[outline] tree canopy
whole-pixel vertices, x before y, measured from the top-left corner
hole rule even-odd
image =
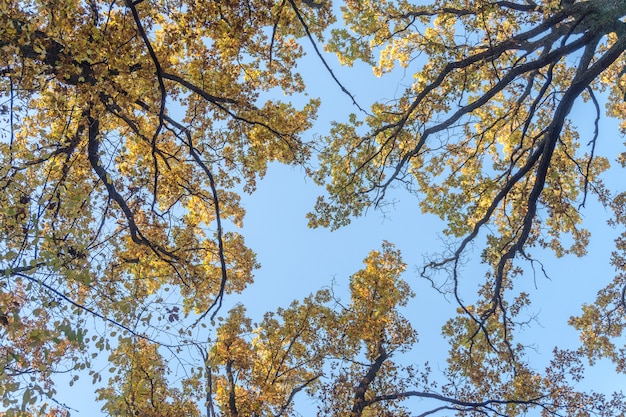
[[[626,129],[626,0],[431,0],[427,1],[201,0],[0,0],[0,397],[5,415],[69,416],[73,408],[58,402],[59,377],[70,373],[70,385],[88,378],[106,416],[297,416],[299,398],[309,398],[320,416],[533,415],[616,416],[626,413],[623,394],[577,390],[585,365],[607,357],[619,373],[626,372],[626,349],[622,332],[626,324],[626,193],[601,177],[614,164],[626,166],[626,152],[599,156],[602,107]],[[407,313],[423,294],[414,295],[400,251],[387,240],[366,255],[363,268],[349,277],[349,299],[344,300],[328,287],[253,321],[242,304],[222,310],[224,299],[249,287],[260,264],[244,239],[242,194],[252,193],[272,162],[299,166],[325,190],[307,216],[310,227],[340,228],[387,202],[392,189],[403,188],[403,198],[416,198],[422,212],[440,217],[448,242],[415,273],[433,284],[435,294],[450,295],[459,308],[442,329],[442,340],[420,340]],[[518,289],[523,272],[542,271],[542,257],[587,255],[590,222],[607,221],[620,232],[610,261],[617,272],[570,323],[580,332],[580,346],[555,348],[548,368],[536,369],[518,338],[531,297]],[[381,98],[370,106],[361,106],[357,92],[347,89],[334,69],[360,65],[382,78],[399,69],[413,78],[393,100]],[[321,103],[313,85],[306,85],[296,66],[308,52],[333,81],[336,95],[349,98],[355,113],[326,127],[314,124]],[[447,369],[436,379],[424,359],[411,360],[411,351],[417,343],[448,347]],[[467,276],[462,267],[473,245],[480,247],[485,276]],[[588,137],[571,113],[578,103],[590,109]],[[605,208],[607,219],[584,219],[585,206],[592,200]],[[460,290],[467,281],[480,285],[472,295]],[[105,371],[93,365],[108,356]]]

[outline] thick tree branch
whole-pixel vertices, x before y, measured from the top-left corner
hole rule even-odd
[[[228,359],[226,363],[226,371],[228,383],[228,405],[229,417],[237,417],[239,416],[236,399],[236,386],[232,360]]]
[[[444,6],[439,8],[434,8],[424,7],[423,9],[397,15],[393,17],[399,18],[403,18],[429,16],[436,16],[448,14],[458,17],[470,15],[477,15],[482,11],[478,11],[466,8],[457,8]],[[541,6],[534,4],[521,4],[510,1],[501,0],[486,3],[486,7],[498,7],[504,9],[508,9],[523,12],[533,12],[540,13],[544,10]]]
[[[369,387],[376,377],[384,362],[389,358],[389,354],[385,349],[382,342],[379,342],[378,347],[378,355],[373,363],[369,367],[367,372],[360,380],[358,385],[355,389],[355,394],[352,407],[351,414],[352,417],[361,417],[363,413],[364,408],[368,405],[366,400],[365,395]]]
[[[99,131],[99,121],[95,119],[87,114],[86,119],[88,126],[88,158],[92,168],[101,181],[105,186],[111,199],[116,202],[122,211],[128,223],[130,235],[134,243],[146,246],[153,250],[158,255],[164,255],[174,260],[178,257],[172,252],[144,237],[135,220],[135,216],[122,195],[117,190],[111,179],[109,174],[101,164],[99,146],[100,146]]]
[[[377,396],[370,400],[366,401],[367,405],[386,401],[413,397],[420,398],[432,399],[452,404],[457,406],[468,407],[474,409],[484,408],[493,405],[508,405],[510,404],[542,406],[541,400],[547,398],[547,395],[531,398],[526,400],[516,399],[507,400],[499,399],[494,399],[476,402],[472,401],[465,401],[431,392],[415,391],[408,391],[397,393]]]
[[[536,170],[535,180],[527,201],[527,212],[523,220],[523,227],[517,240],[501,258],[496,270],[496,284],[494,290],[493,308],[501,303],[501,292],[506,264],[518,253],[522,251],[527,240],[536,215],[539,198],[544,188],[547,174],[551,166],[551,159],[567,116],[570,112],[575,101],[588,86],[595,79],[618,58],[626,49],[626,36],[621,36],[617,41],[606,53],[596,60],[594,64],[585,71],[579,71],[560,101],[558,106],[554,113],[552,122],[548,127],[544,140],[546,144],[543,149],[541,157]]]

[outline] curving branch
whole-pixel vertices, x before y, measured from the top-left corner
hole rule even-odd
[[[544,188],[547,175],[551,165],[551,159],[561,133],[565,120],[575,101],[589,86],[591,82],[599,76],[601,72],[617,60],[626,49],[626,36],[622,36],[603,56],[596,60],[592,66],[585,70],[579,70],[570,87],[565,93],[554,113],[553,122],[549,125],[544,139],[546,143],[536,170],[534,184],[527,201],[527,211],[521,232],[517,240],[502,257],[497,267],[496,284],[494,291],[493,305],[501,305],[501,292],[505,266],[517,253],[522,252],[536,215],[539,198]]]
[[[404,399],[413,397],[418,398],[432,399],[451,404],[455,406],[477,410],[483,408],[488,408],[493,405],[529,405],[545,407],[545,404],[539,401],[548,397],[548,395],[539,396],[527,400],[513,399],[509,400],[493,399],[482,401],[465,401],[431,392],[417,391],[408,391],[403,392],[377,396],[367,401],[366,405],[371,405],[375,403],[399,399]],[[489,411],[496,411],[491,408]],[[453,409],[458,411],[458,407]]]
[[[99,131],[99,121],[90,116],[88,111],[85,115],[88,126],[88,159],[92,168],[102,183],[104,184],[111,199],[116,202],[122,211],[128,223],[130,235],[133,242],[137,244],[149,247],[153,252],[159,256],[165,255],[167,257],[174,260],[179,258],[174,253],[155,243],[144,237],[135,220],[135,215],[128,205],[125,199],[117,190],[111,179],[109,174],[101,164],[99,146],[100,146]]]
[[[210,319],[213,320],[221,308],[228,278],[223,235],[222,218],[216,182],[210,169],[200,156],[195,146],[189,129],[184,126],[168,115],[164,115],[164,120],[179,131],[175,134],[188,149],[190,156],[206,175],[209,181],[216,219],[216,234],[218,245],[218,255],[220,263],[221,278],[219,290],[213,303],[196,320],[193,325],[194,327],[199,323],[214,309]],[[138,101],[137,104],[146,111],[151,108],[145,103]]]
[[[320,378],[323,374],[320,373],[315,375],[301,384],[293,388],[292,389],[286,401],[282,406],[278,412],[274,414],[274,417],[278,417],[286,415],[285,413],[293,402],[293,400],[296,394],[304,389],[313,383]]]
[[[339,80],[336,76],[323,56],[320,51],[309,29],[308,25],[304,19],[299,9],[293,0],[288,0],[289,3],[301,24],[318,57],[323,64],[327,71],[335,82],[339,87],[343,93],[351,99],[353,104],[362,112],[366,114],[368,113],[358,104],[353,94],[349,92]]]
[[[456,17],[481,14],[483,9],[487,7],[496,7],[523,12],[528,12],[543,13],[544,9],[542,6],[536,4],[532,1],[530,1],[526,4],[521,4],[505,0],[500,0],[498,1],[487,2],[483,8],[479,11],[465,8],[458,8],[445,6],[438,8],[425,8],[410,12],[391,16],[394,18],[413,18],[427,16],[436,16],[444,14],[449,14]]]
[[[167,93],[163,78],[163,72],[162,67],[143,26],[136,7],[136,3],[126,0],[126,5],[131,11],[132,16],[138,31],[148,51],[148,53],[155,67],[155,72],[159,86],[160,96],[160,101],[158,118],[159,122],[153,134],[151,142],[152,146],[152,155],[154,166],[153,197],[152,206],[153,212],[156,202],[159,171],[158,161],[156,157],[156,142],[163,126],[163,118],[165,114]]]
[[[120,322],[105,316],[91,308],[83,304],[78,303],[75,301],[68,295],[59,290],[54,288],[42,280],[15,270],[13,274],[29,281],[41,287],[56,297],[62,300],[66,303],[83,311],[101,320],[129,333],[130,335],[147,341],[159,346],[170,348],[179,348],[179,345],[172,345],[158,341],[149,337],[144,334],[139,334],[136,331]]]

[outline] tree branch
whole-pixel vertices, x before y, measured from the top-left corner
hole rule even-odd
[[[160,342],[142,334],[137,333],[129,327],[117,321],[107,317],[92,309],[82,304],[76,302],[64,293],[58,290],[41,280],[25,274],[21,272],[17,272],[14,274],[28,280],[38,285],[70,305],[86,312],[93,316],[113,325],[116,327],[128,332],[131,335],[163,347],[177,348],[180,346],[172,345]]]
[[[128,223],[130,235],[133,242],[137,244],[146,246],[153,250],[157,255],[165,255],[174,260],[178,258],[174,253],[155,243],[145,238],[137,225],[132,211],[123,196],[117,190],[112,182],[108,173],[101,165],[99,151],[100,141],[98,137],[99,133],[99,122],[86,112],[85,116],[88,123],[88,159],[92,168],[106,188],[111,199],[116,202],[122,211]]]
[[[353,104],[362,112],[368,114],[358,103],[355,98],[343,85],[338,79],[321,53],[309,29],[308,25],[305,21],[299,9],[293,0],[288,0],[303,28],[315,51],[318,57],[322,62],[327,71],[344,94],[345,94],[351,99]]]

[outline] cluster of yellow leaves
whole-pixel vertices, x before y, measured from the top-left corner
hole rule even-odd
[[[233,309],[206,343],[188,340],[208,313],[220,307],[222,295],[243,290],[252,280],[257,261],[238,230],[245,215],[238,192],[252,192],[270,162],[305,163],[312,149],[300,136],[311,126],[320,101],[311,98],[301,109],[283,101],[265,101],[265,93],[299,94],[306,88],[294,68],[304,52],[298,40],[306,36],[321,38],[334,19],[331,3],[299,0],[268,1],[152,0],[116,2],[67,0],[0,1],[0,91],[3,119],[0,155],[0,331],[5,342],[0,347],[0,397],[6,409],[25,413],[54,393],[51,375],[56,371],[88,368],[88,349],[112,350],[109,386],[97,391],[109,415],[155,416],[198,415],[200,398],[229,416],[291,414],[294,395],[303,390],[318,396],[321,414],[338,416],[407,415],[400,401],[411,396],[432,398],[424,373],[391,360],[394,353],[409,352],[417,334],[401,313],[413,293],[400,277],[405,267],[398,252],[387,242],[365,260],[365,268],[350,278],[350,302],[345,306],[325,290],[252,323],[241,306]],[[626,2],[614,0],[510,2],[438,0],[427,6],[407,1],[345,1],[341,8],[345,26],[333,31],[327,46],[346,66],[362,59],[381,77],[399,67],[413,74],[413,82],[396,101],[374,104],[368,116],[335,123],[320,154],[316,181],[326,184],[330,200],[320,197],[310,225],[340,227],[379,202],[398,179],[420,195],[420,208],[447,221],[446,235],[461,240],[453,256],[428,265],[450,271],[460,314],[443,328],[451,343],[449,374],[453,381],[438,398],[477,413],[487,408],[515,416],[549,397],[547,412],[573,411],[578,403],[598,408],[603,402],[574,392],[567,383],[579,377],[579,355],[611,357],[623,371],[625,354],[613,342],[622,335],[624,299],[621,274],[573,324],[582,330],[584,348],[578,353],[556,351],[552,368],[539,375],[523,362],[523,348],[513,342],[514,318],[529,302],[523,293],[509,304],[505,295],[521,271],[512,260],[533,246],[549,247],[557,254],[585,255],[589,236],[578,210],[592,188],[605,203],[610,199],[598,178],[609,162],[594,155],[567,116],[577,98],[596,104],[594,91],[609,89],[609,114],[624,119],[623,24]],[[464,305],[457,292],[459,264],[466,247],[484,230],[486,245],[481,258],[491,268],[475,309]],[[177,342],[168,349],[197,348],[203,361],[177,383],[156,342],[164,334]],[[127,333],[113,344],[114,332],[88,338],[82,328],[86,314]],[[611,201],[617,224],[624,224],[622,196]],[[178,321],[187,323],[197,313],[198,322],[169,334]],[[483,401],[493,394],[504,400],[494,406]],[[178,298],[175,306],[164,301],[166,291]],[[617,253],[613,263],[622,271],[624,257]]]
[[[500,398],[533,398],[552,388],[563,395],[559,405],[570,410],[576,402],[594,403],[588,398],[583,400],[566,387],[567,373],[573,380],[579,365],[563,366],[559,377],[532,372],[524,363],[524,348],[514,343],[515,317],[530,302],[524,293],[508,303],[515,287],[513,278],[522,274],[517,257],[532,262],[532,247],[549,248],[559,257],[567,254],[586,255],[590,236],[583,223],[582,209],[592,194],[621,217],[624,197],[613,198],[599,177],[609,168],[609,160],[595,155],[596,143],[604,139],[593,125],[601,118],[598,92],[609,91],[608,114],[623,121],[625,113],[624,53],[626,44],[621,27],[626,8],[624,1],[572,1],[499,2],[459,0],[441,0],[418,5],[405,2],[345,2],[342,9],[347,29],[335,31],[328,47],[346,64],[364,60],[380,78],[397,69],[413,75],[414,82],[395,100],[375,103],[366,116],[351,115],[350,120],[335,124],[326,140],[316,181],[326,186],[327,195],[319,198],[309,225],[338,228],[384,200],[386,192],[399,183],[418,196],[421,210],[444,219],[452,246],[448,255],[434,258],[422,271],[438,288],[449,289],[460,305],[459,316],[448,323],[443,332],[451,341],[450,371],[460,379],[448,391],[457,393],[462,381],[469,381],[476,391],[462,391],[460,396],[478,402],[490,393]],[[593,360],[606,355],[615,361],[620,371],[624,370],[623,331],[624,292],[622,238],[617,240],[618,253],[613,262],[621,273],[572,323],[582,331],[583,349],[567,359],[563,354],[554,361],[574,364],[583,351]],[[467,307],[459,289],[467,279],[460,268],[472,242],[485,242],[481,259],[489,267],[484,285],[479,285],[477,311]],[[589,122],[571,117],[572,107],[579,104],[593,115]],[[500,411],[508,415],[525,411],[504,403]],[[445,283],[434,280],[443,271]],[[368,284],[363,292],[373,291],[376,285]]]
[[[157,346],[142,339],[130,338],[123,340],[109,357],[110,371],[114,375],[110,378],[108,387],[97,390],[97,398],[105,403],[102,409],[110,415],[123,416],[167,417],[200,415],[196,404],[191,396],[169,386],[167,379],[170,369],[157,350]]]
[[[611,263],[617,272],[615,278],[607,285],[599,291],[593,304],[584,304],[580,315],[570,318],[570,324],[580,331],[580,337],[582,345],[581,350],[592,364],[601,358],[609,358],[614,364],[617,372],[626,373],[626,354],[624,332],[626,328],[626,297],[625,293],[626,283],[626,232],[622,232],[615,241],[616,249],[611,256]],[[610,221],[613,226],[622,227],[626,224],[626,194],[622,192],[615,196],[610,203],[616,216]]]
[[[195,366],[178,382],[171,378],[172,367],[167,365],[156,345],[142,338],[121,338],[109,359],[111,376],[107,387],[98,390],[98,399],[104,402],[103,410],[112,415],[200,415],[196,403],[206,398],[208,407],[219,409],[222,415],[289,415],[293,412],[294,396],[304,390],[311,395],[320,392],[323,397],[334,391],[333,399],[325,402],[329,415],[349,415],[350,408],[358,401],[350,384],[358,384],[368,371],[359,361],[385,362],[367,396],[405,385],[411,377],[403,374],[408,372],[390,361],[394,351],[407,349],[415,340],[414,332],[398,312],[398,307],[405,305],[411,295],[406,283],[398,278],[405,268],[397,250],[390,244],[384,243],[382,251],[373,251],[365,261],[366,267],[352,277],[351,300],[348,306],[342,307],[329,290],[323,290],[289,306],[266,314],[261,322],[254,325],[241,304],[233,308],[225,319],[220,319],[214,339],[205,344],[195,343],[201,354],[202,366]],[[380,409],[381,404],[368,404],[369,413]],[[343,363],[340,376],[334,375],[338,363]],[[376,357],[375,349],[386,352],[383,359]],[[377,287],[372,293],[366,289],[367,284]]]
[[[388,349],[395,349],[404,345],[409,347],[408,341],[414,337],[412,328],[400,314],[397,308],[405,306],[414,295],[407,283],[399,278],[406,266],[402,261],[399,252],[389,242],[384,242],[382,251],[373,251],[365,261],[366,267],[352,276],[350,284],[351,302],[343,319],[348,327],[347,333],[352,334],[365,344],[367,358],[371,360],[375,359],[381,341],[388,345]]]
[[[531,30],[527,24],[568,15],[569,9],[553,2],[538,2],[536,6],[514,6],[490,2],[440,1],[430,5],[399,8],[396,4],[346,3],[344,17],[357,36],[349,37],[341,33],[335,34],[334,49],[341,56],[351,56],[369,38],[371,53],[380,52],[380,61],[372,65],[378,76],[391,71],[397,63],[414,73],[415,82],[397,100],[372,106],[371,113],[363,121],[355,115],[350,121],[335,125],[322,152],[318,181],[327,186],[328,196],[319,199],[314,213],[309,216],[311,226],[343,226],[370,206],[380,203],[388,189],[398,180],[419,195],[422,212],[435,214],[447,222],[446,234],[464,239],[459,251],[487,227],[487,245],[482,258],[493,267],[495,277],[501,280],[511,256],[533,246],[551,248],[558,257],[568,253],[585,255],[590,233],[583,226],[580,211],[592,189],[606,199],[599,177],[609,166],[607,159],[594,155],[597,133],[588,138],[580,138],[576,125],[566,117],[575,99],[597,102],[592,89],[610,88],[614,95],[612,112],[619,117],[618,93],[623,99],[623,92],[610,81],[623,64],[616,52],[588,83],[588,87],[574,94],[575,81],[586,68],[577,68],[575,60],[563,52],[564,58],[540,61],[559,42],[568,43],[567,34],[553,36],[547,27]],[[584,50],[598,59],[622,46],[610,28],[598,29],[597,40]],[[611,19],[597,1],[586,4],[595,19]],[[572,20],[582,11],[572,8]],[[589,145],[584,152],[580,142]]]
[[[329,7],[312,8],[301,2],[148,0],[135,2],[61,0],[21,2],[2,0],[0,4],[0,96],[3,102],[0,147],[0,317],[22,325],[2,328],[7,343],[0,347],[3,364],[18,370],[3,376],[2,400],[11,408],[21,380],[30,374],[49,384],[49,372],[62,362],[87,364],[63,342],[80,353],[88,352],[87,342],[76,336],[85,314],[140,336],[141,327],[173,317],[153,306],[166,290],[181,297],[181,317],[217,309],[224,294],[241,291],[252,281],[257,259],[236,228],[242,226],[244,211],[239,202],[239,192],[252,192],[270,162],[305,163],[310,153],[300,134],[311,126],[319,102],[313,98],[299,109],[283,101],[264,101],[260,94],[279,91],[289,95],[303,92],[304,86],[294,67],[303,53],[298,39],[306,35],[297,13],[307,21],[310,36],[320,36],[333,19]],[[51,303],[62,304],[58,321],[69,333],[62,336],[28,317]],[[18,288],[23,294],[16,311],[10,298]],[[29,348],[37,330],[42,347]],[[108,334],[93,347],[108,349]]]

